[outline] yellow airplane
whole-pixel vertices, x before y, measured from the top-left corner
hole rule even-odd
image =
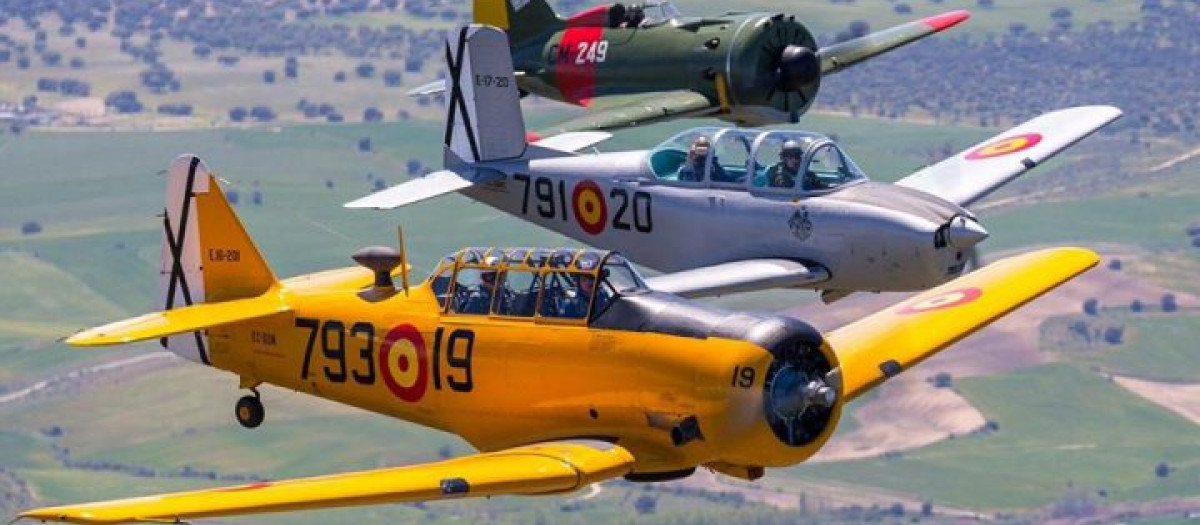
[[[370,248],[355,254],[361,265],[277,281],[225,198],[217,180],[197,157],[181,156],[168,171],[162,266],[163,311],[83,331],[67,340],[74,346],[101,346],[156,339],[170,351],[237,375],[244,389],[270,383],[460,435],[479,450],[477,454],[426,464],[30,510],[18,518],[79,523],[172,522],[219,516],[478,496],[559,494],[618,476],[641,482],[685,477],[700,466],[743,479],[759,478],[766,468],[793,465],[813,456],[831,436],[846,402],[1098,263],[1095,253],[1077,248],[1048,249],[1008,258],[824,335],[799,320],[773,315],[730,312],[647,289],[638,273],[617,253],[590,250],[464,249],[443,260],[428,280],[410,286],[402,249]],[[236,419],[249,428],[263,422],[264,409],[256,394],[239,400]]]

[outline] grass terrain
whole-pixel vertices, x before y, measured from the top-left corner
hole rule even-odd
[[[1054,350],[1070,361],[1088,365],[1108,373],[1156,381],[1192,383],[1200,380],[1200,363],[1195,342],[1200,339],[1200,316],[1190,313],[1130,314],[1123,308],[1117,313],[1105,309],[1101,317],[1071,316],[1055,320],[1043,329],[1043,347]],[[1078,338],[1064,338],[1061,334],[1069,333],[1066,326],[1077,321],[1087,322],[1089,326],[1102,329],[1109,326],[1124,326],[1123,340],[1118,346],[1099,341],[1094,341],[1090,344]]]
[[[956,387],[999,428],[997,432],[956,438],[893,458],[796,467],[780,477],[783,484],[789,475],[889,488],[929,498],[938,503],[981,509],[1025,508],[1049,504],[1063,495],[1069,486],[1106,491],[1112,501],[1144,500],[1193,494],[1200,489],[1200,439],[1192,423],[1128,393],[1104,379],[1066,364],[1055,364],[999,377],[971,378],[956,381]],[[1154,466],[1162,460],[1178,471],[1165,480],[1154,476]]]
[[[996,0],[992,8],[980,8],[976,0],[910,0],[899,2],[891,0],[862,0],[834,4],[830,2],[809,2],[800,7],[792,7],[769,0],[745,0],[733,6],[713,0],[692,0],[675,2],[684,13],[695,15],[724,12],[728,10],[782,12],[796,14],[818,34],[832,34],[844,29],[852,20],[866,20],[874,30],[957,9],[967,9],[973,14],[972,19],[952,30],[951,35],[966,33],[976,35],[991,32],[1007,33],[1010,22],[1020,21],[1035,30],[1044,30],[1054,26],[1050,14],[1059,7],[1066,7],[1072,10],[1076,27],[1106,19],[1121,24],[1140,18],[1140,3],[1120,0],[1060,0],[1053,2],[1034,0]],[[893,8],[900,3],[906,4],[912,8],[912,14],[897,14]]]
[[[985,246],[985,250],[1003,250],[1038,244],[1071,244],[1128,243],[1151,249],[1184,250],[1195,253],[1190,240],[1183,232],[1185,228],[1200,219],[1200,192],[1194,187],[1180,185],[1174,192],[1143,197],[1130,195],[1106,196],[1066,202],[1053,202],[981,213],[981,219],[992,235]]]
[[[34,92],[39,78],[79,78],[91,83],[92,96],[102,99],[113,91],[134,90],[148,111],[135,117],[137,127],[209,126],[214,123],[229,123],[228,110],[237,106],[266,105],[280,115],[294,121],[302,118],[294,105],[303,98],[319,103],[331,103],[347,120],[361,121],[366,107],[377,107],[390,121],[401,109],[416,115],[434,116],[438,111],[421,106],[404,92],[435,78],[441,62],[430,61],[427,71],[404,74],[401,87],[386,87],[380,77],[385,70],[405,70],[404,58],[377,57],[361,60],[375,65],[377,73],[371,78],[358,78],[353,68],[361,62],[330,53],[298,57],[299,73],[297,80],[284,78],[284,58],[221,51],[204,60],[192,54],[193,44],[166,39],[161,42],[162,61],[175,73],[182,86],[181,92],[156,94],[142,88],[138,78],[147,65],[120,51],[120,42],[105,30],[93,33],[84,30],[66,38],[57,35],[62,23],[55,17],[42,17],[43,26],[47,31],[47,48],[63,54],[62,66],[47,66],[33,54],[30,69],[18,69],[13,61],[0,65],[0,100],[17,101]],[[161,103],[191,103],[196,110],[193,117],[153,117],[155,110]],[[19,41],[33,42],[33,32],[17,21],[9,21],[0,31]],[[54,93],[37,93],[42,106],[71,99]],[[224,54],[240,56],[237,65],[225,66],[217,63],[216,56]],[[67,63],[74,58],[83,59],[85,67],[79,70],[68,68]],[[262,75],[268,70],[276,72],[276,83],[266,84]],[[87,38],[87,47],[80,49],[73,44],[77,35]],[[348,79],[341,83],[334,82],[334,73],[345,72]],[[131,117],[117,115],[116,122],[131,125]],[[137,46],[146,43],[144,35],[131,39]]]

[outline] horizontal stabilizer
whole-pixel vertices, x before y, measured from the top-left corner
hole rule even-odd
[[[887,379],[912,367],[941,350],[1096,265],[1100,258],[1093,252],[1078,248],[1056,248],[1037,251],[1007,258],[828,333],[827,341],[837,355],[842,374],[842,398],[848,401]]]
[[[688,298],[706,297],[784,287],[808,287],[829,279],[829,271],[818,266],[808,266],[788,259],[752,259],[726,263],[657,276],[647,280],[647,286],[654,290],[671,293]]]
[[[232,300],[223,302],[198,304],[139,316],[82,331],[68,338],[65,342],[74,346],[102,346],[129,343],[197,331],[242,321],[251,320],[289,311],[282,298],[275,292],[270,291],[255,298]]]
[[[356,200],[343,204],[347,208],[392,209],[457,191],[474,185],[504,179],[504,174],[490,170],[472,169],[465,175],[446,170],[436,171],[411,181],[405,182]]]
[[[261,482],[244,485],[110,501],[34,509],[23,513],[18,517],[27,519],[88,524],[131,523],[180,523],[184,520],[285,511],[504,495],[530,495],[569,492],[600,481],[624,475],[631,470],[635,459],[625,448],[605,443],[577,442],[551,442],[474,455],[425,464],[287,480]]]
[[[611,133],[600,131],[584,131],[582,132],[568,132],[540,139],[532,143],[533,145],[566,153],[573,153],[595,145],[612,137]]]
[[[965,207],[975,202],[1120,117],[1122,113],[1119,109],[1109,106],[1084,106],[1055,111],[1036,117],[998,136],[977,145],[955,156],[919,171],[897,182],[897,184],[926,192]]]
[[[439,79],[419,86],[406,92],[406,95],[412,97],[433,95],[446,92],[446,83],[445,79]]]
[[[818,53],[821,63],[821,74],[828,74],[836,72],[855,64],[952,27],[968,19],[971,15],[966,11],[954,11],[904,24],[822,48]]]

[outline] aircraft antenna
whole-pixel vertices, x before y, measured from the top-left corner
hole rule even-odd
[[[398,248],[400,256],[400,265],[402,286],[406,296],[408,295],[409,285],[408,264],[402,225],[397,227],[398,241]]]

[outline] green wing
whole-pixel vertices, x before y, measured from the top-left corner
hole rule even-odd
[[[593,99],[590,111],[582,115],[537,131],[536,136],[547,137],[567,132],[609,130],[648,124],[675,118],[701,116],[719,112],[718,104],[704,95],[690,90],[673,91],[606,96]]]

